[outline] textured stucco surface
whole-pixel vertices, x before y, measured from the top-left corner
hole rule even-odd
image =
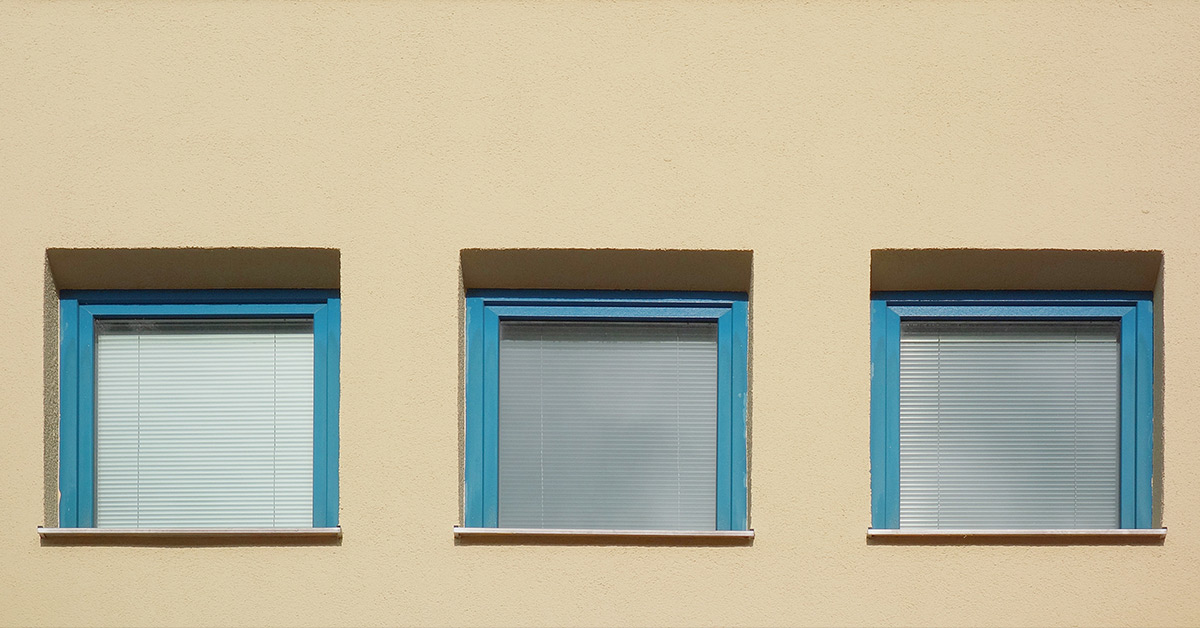
[[[1200,212],[1200,4],[1189,2],[359,2],[9,2],[0,3],[0,382],[0,623],[10,625],[1195,625],[1200,623],[1200,420]],[[307,247],[339,249],[342,302],[341,545],[315,547],[43,547],[34,529],[44,522],[45,402],[44,282],[47,248]],[[731,547],[455,545],[450,532],[459,515],[460,251],[506,247],[753,250],[752,545]],[[1162,251],[1161,519],[1171,532],[1162,546],[869,545],[868,314],[872,250],[963,248]]]

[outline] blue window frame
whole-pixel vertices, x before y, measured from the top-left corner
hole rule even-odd
[[[712,322],[717,325],[717,426],[715,530],[747,530],[746,416],[748,323],[747,296],[741,293],[606,291],[506,290],[470,290],[466,296],[466,405],[464,526],[469,527],[499,527],[499,430],[500,330],[502,321],[613,321]]]
[[[1119,463],[1119,528],[1150,528],[1152,512],[1153,338],[1152,294],[1143,292],[1032,291],[1028,292],[952,291],[948,292],[876,292],[871,298],[871,460],[872,528],[891,529],[900,528],[900,453],[901,323],[911,321],[1115,321],[1119,328]]]
[[[60,292],[60,362],[59,523],[61,527],[95,528],[96,482],[96,322],[111,319],[312,319],[314,341],[313,406],[313,528],[338,526],[338,426],[340,327],[340,300],[337,291],[319,290],[79,291],[65,290]]]

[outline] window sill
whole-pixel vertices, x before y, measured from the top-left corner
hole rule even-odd
[[[615,530],[593,529],[552,529],[530,528],[472,528],[455,526],[454,535],[458,537],[533,536],[619,536],[653,538],[661,537],[668,538],[686,537],[691,538],[754,538],[754,530],[718,531],[683,531],[661,530]]]
[[[504,528],[480,528],[455,526],[453,530],[456,541],[461,543],[534,544],[639,544],[674,545],[723,545],[751,543],[755,534],[753,530],[705,531],[576,529]]]
[[[1161,544],[1166,537],[1167,528],[1146,529],[925,529],[867,529],[867,541],[879,543],[912,544],[1038,544],[1052,545],[1075,544]]]
[[[38,532],[43,544],[75,544],[168,545],[300,545],[339,544],[342,537],[341,526],[321,528],[53,528],[39,527]]]
[[[951,529],[868,529],[868,537],[956,537],[989,536],[1122,536],[1163,538],[1166,534],[1166,527],[1157,529],[963,529],[959,530]]]

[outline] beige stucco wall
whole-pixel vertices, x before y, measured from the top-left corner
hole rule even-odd
[[[8,2],[0,3],[0,458],[0,624],[61,625],[1200,625],[1200,341],[1200,4],[1189,2],[359,2]],[[62,247],[311,247],[339,249],[343,304],[340,546],[42,546],[34,529],[45,522],[45,378],[55,366],[43,337],[46,249]],[[753,250],[752,525],[759,534],[751,546],[455,545],[450,529],[459,519],[460,250],[512,247]],[[869,545],[868,308],[873,248],[958,248],[1162,250],[1161,522],[1171,529],[1163,545]]]

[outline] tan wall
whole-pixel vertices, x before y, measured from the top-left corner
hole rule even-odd
[[[1191,2],[469,2],[9,2],[0,5],[0,483],[0,623],[15,625],[692,625],[1200,625],[1200,386],[1200,4]],[[34,529],[44,522],[44,374],[55,367],[42,338],[47,248],[282,247],[339,248],[343,315],[340,546],[42,546]],[[455,545],[450,529],[459,519],[460,250],[512,247],[753,250],[751,521],[759,536],[750,547]],[[873,248],[959,248],[1162,250],[1161,521],[1171,529],[1163,545],[869,545],[868,301]]]

